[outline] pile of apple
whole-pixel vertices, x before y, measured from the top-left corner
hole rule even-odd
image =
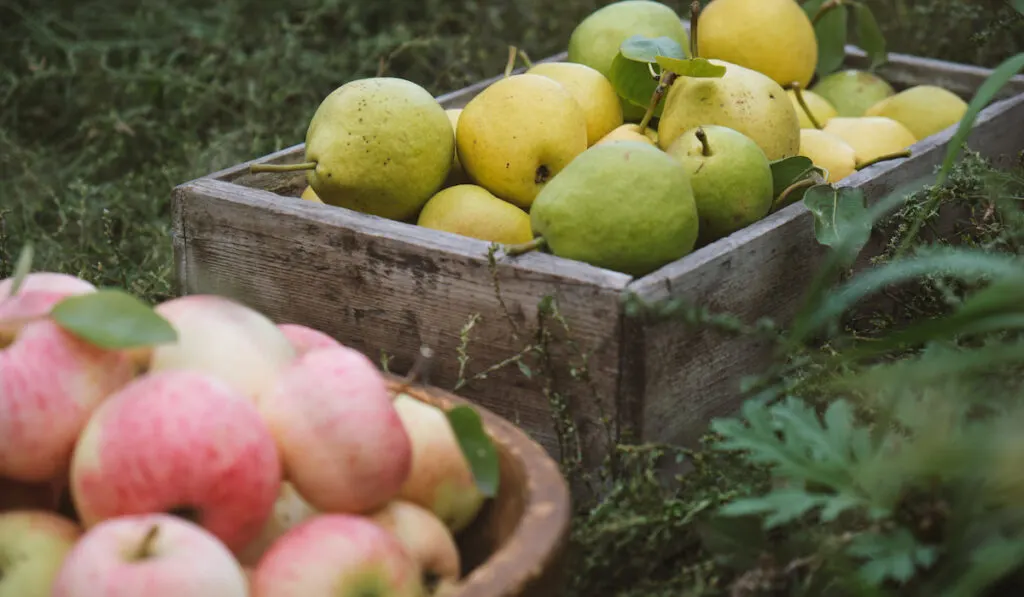
[[[176,341],[122,349],[101,348],[53,321],[53,308],[66,299],[98,291],[91,283],[66,274],[35,272],[25,276],[12,294],[13,278],[0,281],[0,595],[23,597],[258,597],[364,595],[405,597],[453,592],[460,583],[461,563],[454,536],[474,520],[485,501],[444,411],[402,393],[392,396],[383,373],[366,356],[321,332],[295,324],[279,324],[230,298],[194,294],[165,301],[153,309],[176,331]],[[70,501],[74,514],[62,514],[61,502]]]

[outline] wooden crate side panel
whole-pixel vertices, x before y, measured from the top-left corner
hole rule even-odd
[[[801,305],[804,289],[826,251],[814,239],[811,213],[801,204],[794,204],[751,226],[713,244],[630,285],[630,290],[647,302],[681,297],[717,312],[732,313],[751,323],[761,316],[769,316],[785,324]],[[732,337],[707,329],[694,330],[674,321],[648,325],[643,331],[646,382],[641,427],[646,440],[690,443],[703,433],[710,418],[733,412],[739,404],[739,384],[743,376],[760,372],[770,357],[768,344],[746,337]],[[919,143],[915,156],[900,163],[883,163],[850,176],[839,184],[863,189],[870,202],[913,181],[931,175],[944,158],[953,130],[948,130]],[[969,140],[970,148],[992,158],[1011,159],[1024,148],[1024,94],[992,105],[981,114]]]
[[[618,375],[619,297],[630,277],[584,266],[552,270],[528,255],[513,263],[499,261],[497,268],[488,267],[487,243],[410,227],[374,217],[297,201],[283,201],[273,194],[213,180],[199,180],[174,190],[174,237],[177,271],[182,293],[219,293],[235,297],[280,322],[294,322],[321,329],[378,361],[381,349],[390,353],[392,371],[406,372],[424,343],[437,353],[428,382],[450,390],[459,377],[460,332],[474,313],[481,317],[469,334],[467,378],[509,358],[533,342],[539,301],[546,295],[553,295],[581,350],[590,354],[588,366],[593,386],[576,387],[567,372],[559,372],[559,381],[575,397],[593,389],[601,400],[589,397],[572,405],[586,441],[586,453],[601,454],[606,436],[601,417],[617,418],[614,402]],[[559,445],[552,422],[552,409],[537,379],[528,379],[514,363],[456,392],[519,424],[556,457]],[[494,289],[495,271],[507,311],[501,308]],[[509,320],[514,321],[523,337],[514,338]],[[568,363],[571,357],[555,352],[554,357]]]
[[[898,89],[927,84],[940,86],[969,100],[993,70],[987,68],[903,54],[890,54],[890,60],[877,69],[877,74]],[[846,48],[846,58],[844,68],[866,69],[871,65],[865,51],[849,44]],[[998,95],[998,99],[1005,99],[1024,92],[1024,76],[1018,75],[1013,78]]]

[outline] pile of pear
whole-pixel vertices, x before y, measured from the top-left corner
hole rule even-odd
[[[531,64],[520,75],[507,72],[460,108],[445,109],[423,87],[405,79],[382,76],[352,81],[336,89],[321,103],[308,126],[304,164],[260,167],[265,170],[306,170],[307,185],[301,198],[506,246],[509,255],[537,249],[639,278],[709,244],[749,226],[779,208],[771,162],[798,155],[809,158],[832,184],[875,162],[908,156],[911,145],[958,122],[968,107],[960,97],[936,85],[914,85],[899,92],[876,73],[852,68],[816,78],[818,43],[812,23],[796,0],[713,0],[691,20],[692,41],[676,11],[654,0],[620,0],[590,13],[572,32],[566,61]],[[690,56],[699,56],[725,68],[722,78],[677,77],[652,109],[621,98],[611,80],[612,64],[624,41],[634,35],[671,38]]]

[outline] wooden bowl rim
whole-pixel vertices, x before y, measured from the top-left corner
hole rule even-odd
[[[514,424],[477,404],[436,387],[413,384],[402,390],[412,397],[447,410],[458,405],[471,405],[479,414],[485,429],[496,443],[500,444],[522,467],[526,478],[524,513],[506,543],[483,563],[463,578],[454,597],[519,597],[527,584],[544,573],[549,565],[557,565],[557,557],[566,547],[571,519],[571,503],[568,485],[557,464],[540,445]],[[398,377],[388,374],[389,389],[393,392],[402,388],[403,383]]]

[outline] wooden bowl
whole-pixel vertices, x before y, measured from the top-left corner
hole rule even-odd
[[[560,595],[564,588],[564,558],[570,529],[571,509],[569,488],[557,465],[541,447],[512,423],[475,404],[437,388],[413,385],[404,389],[405,393],[418,400],[446,410],[458,405],[470,405],[478,412],[498,451],[500,466],[499,494],[487,501],[472,524],[458,534],[457,539],[462,557],[463,575],[461,586],[451,597],[543,597]],[[401,390],[401,379],[389,375],[390,390]]]

